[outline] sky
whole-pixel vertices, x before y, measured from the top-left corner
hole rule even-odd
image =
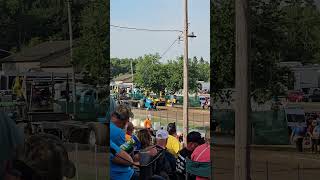
[[[131,27],[147,29],[166,29],[183,30],[184,22],[184,0],[111,0],[110,13],[110,25]],[[151,32],[131,30],[115,28],[111,26],[110,29],[110,45],[111,57],[124,58],[136,58],[143,55],[159,53],[160,57],[178,37],[182,33],[178,32]],[[202,57],[209,62],[210,52],[210,0],[188,0],[189,35],[192,31],[198,37],[194,38],[189,38],[189,57]],[[183,55],[183,41],[179,43],[175,43],[169,51],[162,57],[161,61],[165,61]]]

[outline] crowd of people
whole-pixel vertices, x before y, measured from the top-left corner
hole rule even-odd
[[[130,121],[133,115],[129,107],[121,104],[116,106],[111,114],[110,131],[110,153],[111,167],[110,176],[112,180],[156,179],[175,180],[186,179],[186,175],[191,180],[200,180],[211,179],[206,177],[197,176],[187,173],[186,168],[187,159],[196,162],[210,162],[210,153],[209,132],[206,137],[202,137],[200,133],[195,131],[191,132],[187,135],[187,142],[185,147],[182,146],[181,139],[177,134],[176,123],[169,123],[166,127],[162,127],[156,131],[152,128],[151,116],[148,116],[144,122],[144,128],[137,129]]]
[[[302,124],[303,125],[296,126],[292,129],[291,140],[291,141],[295,143],[297,148],[298,152],[303,152],[304,148],[303,147],[305,141],[306,144],[311,144],[311,152],[314,153],[320,153],[320,121],[319,114],[313,113],[311,113],[306,115],[307,120],[306,122],[306,126]]]

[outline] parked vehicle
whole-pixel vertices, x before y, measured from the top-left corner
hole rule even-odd
[[[314,89],[311,95],[308,96],[308,102],[320,102],[320,89]]]
[[[292,91],[294,92],[290,92],[288,95],[288,98],[289,102],[302,102],[304,98],[304,93],[299,91]]]

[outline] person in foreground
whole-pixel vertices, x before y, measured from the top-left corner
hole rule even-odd
[[[196,147],[191,156],[191,160],[197,162],[211,162],[210,151],[210,134],[208,131],[206,134],[206,143],[203,144]],[[197,176],[196,179],[197,180],[208,180],[211,178]]]
[[[125,105],[120,104],[115,108],[114,112],[111,113],[110,132],[110,142],[113,147],[116,152],[116,154],[120,153],[119,148],[123,146],[122,145],[126,143],[125,134],[128,122],[129,122],[130,117],[133,117],[133,115],[130,108]],[[123,180],[138,179],[139,175],[136,173],[131,165],[124,163],[119,163],[119,161],[116,161],[114,157],[115,155],[111,152],[110,157],[111,162],[110,163],[111,167],[110,168],[110,172],[111,180]],[[130,162],[132,162],[132,158],[130,156]]]
[[[186,158],[191,159],[191,156],[194,150],[200,145],[204,144],[205,142],[206,141],[202,138],[200,133],[198,132],[192,131],[194,132],[190,132],[187,136],[187,146],[180,151],[179,151],[176,165],[177,173],[179,180],[185,180],[186,178]],[[192,175],[188,175],[188,179],[190,180],[194,180],[196,177]]]

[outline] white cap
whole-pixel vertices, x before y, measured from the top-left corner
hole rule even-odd
[[[156,139],[167,139],[168,137],[168,132],[165,130],[161,129],[157,131],[156,134]]]

